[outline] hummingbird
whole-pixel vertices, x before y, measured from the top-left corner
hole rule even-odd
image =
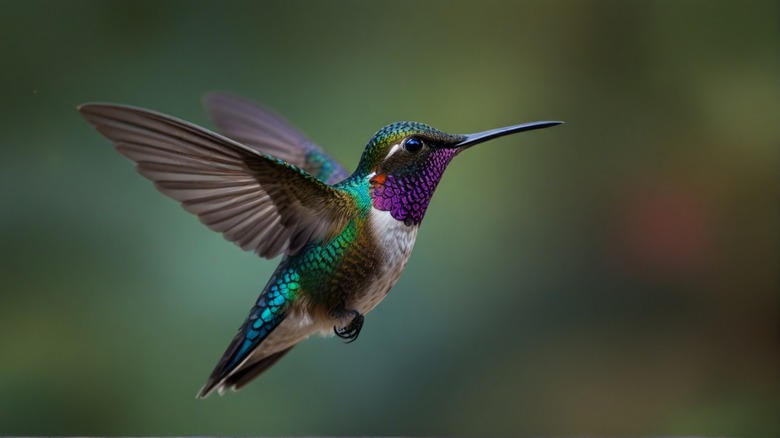
[[[215,390],[221,395],[228,389],[238,390],[267,370],[299,343],[314,334],[335,335],[350,343],[357,339],[364,324],[365,315],[382,301],[401,275],[410,256],[418,230],[434,192],[448,164],[457,155],[475,145],[506,135],[562,124],[558,121],[540,121],[515,125],[472,134],[449,134],[419,122],[406,121],[389,124],[375,133],[367,143],[355,171],[350,174],[339,163],[274,111],[248,99],[216,92],[205,97],[204,104],[220,134],[167,115],[137,107],[106,103],[86,103],[77,108],[87,121],[115,145],[116,151],[135,162],[137,172],[151,181],[160,192],[177,201],[204,224],[243,249],[269,259],[282,255],[281,261],[206,382],[196,397],[205,398]]]

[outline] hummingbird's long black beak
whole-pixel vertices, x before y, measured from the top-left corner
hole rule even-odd
[[[503,136],[526,131],[545,128],[565,123],[561,121],[537,121],[500,128],[490,130],[472,134],[466,134],[464,140],[452,146],[455,148],[462,148],[464,149],[489,140]]]

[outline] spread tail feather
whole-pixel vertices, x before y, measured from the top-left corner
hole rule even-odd
[[[237,368],[235,372],[221,379],[211,378],[204,386],[198,394],[196,398],[206,398],[212,391],[216,389],[220,395],[230,388],[237,390],[241,388],[257,377],[274,364],[293,348],[292,346],[284,350],[272,354],[256,362],[250,364],[244,367]]]

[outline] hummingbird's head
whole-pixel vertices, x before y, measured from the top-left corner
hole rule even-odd
[[[435,189],[450,161],[462,151],[472,146],[494,138],[518,132],[557,125],[563,122],[536,122],[496,129],[474,134],[449,134],[418,122],[396,122],[381,129],[371,138],[361,158],[356,174],[363,175],[369,179],[373,207],[382,211],[389,211],[392,217],[409,225],[419,225],[423,217]]]

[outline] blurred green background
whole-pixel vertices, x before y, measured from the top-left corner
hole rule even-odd
[[[0,347],[0,434],[49,435],[288,435],[330,434],[441,435],[780,435],[780,303],[778,299],[778,191],[780,4],[774,1],[532,1],[374,1],[185,2],[181,1],[5,1],[0,2]],[[538,119],[565,119],[565,126],[501,139],[464,153],[449,168],[422,226],[410,264],[392,293],[368,318],[358,343],[346,345],[334,338],[308,340],[246,390],[201,401],[194,398],[277,263],[242,252],[151,188],[74,110],[79,103],[97,100],[141,105],[210,127],[199,100],[214,89],[240,93],[276,108],[352,170],[372,133],[391,121],[412,119],[452,132],[471,132]]]

